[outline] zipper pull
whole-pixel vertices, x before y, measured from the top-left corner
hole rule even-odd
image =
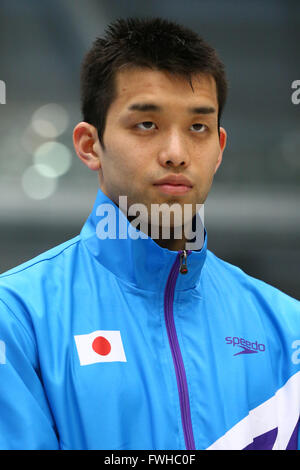
[[[186,274],[188,272],[187,265],[187,255],[186,250],[182,250],[184,251],[180,254],[180,263],[179,272],[182,274]]]

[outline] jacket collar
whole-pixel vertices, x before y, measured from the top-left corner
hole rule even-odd
[[[84,244],[92,255],[107,269],[124,281],[129,283],[140,289],[153,291],[157,291],[165,286],[170,272],[179,252],[160,247],[153,239],[133,227],[118,206],[99,189],[93,209],[80,232],[80,236]],[[190,251],[187,260],[188,274],[178,274],[176,285],[176,290],[186,290],[195,287],[199,282],[202,269],[206,258],[207,246],[207,237],[206,230],[204,230],[204,242],[201,250],[195,251]],[[115,232],[116,238],[99,239],[98,233],[103,233],[103,226],[107,232],[108,213],[115,222]],[[141,236],[135,239],[130,235],[133,231]]]

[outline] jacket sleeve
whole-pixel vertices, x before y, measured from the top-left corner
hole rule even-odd
[[[22,318],[19,312],[14,312],[0,297],[0,449],[8,450],[51,449],[60,449],[54,423],[39,373],[38,358],[33,332]]]

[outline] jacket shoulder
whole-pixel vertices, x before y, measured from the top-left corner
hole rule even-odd
[[[70,253],[70,249],[74,248],[80,241],[80,237],[79,235],[50,249],[40,254],[35,257],[12,268],[0,274],[0,287],[2,282],[6,280],[10,277],[14,278],[19,277],[16,275],[23,275],[28,276],[36,270],[43,267],[49,264],[48,262],[56,259],[58,260],[60,256],[67,252]]]
[[[254,277],[248,274],[240,268],[216,256],[215,254],[208,250],[207,253],[207,260],[206,267],[207,274],[211,277],[216,275],[224,280],[223,284],[225,287],[230,285],[233,289],[237,288],[241,293],[241,290],[245,292],[252,292],[254,295],[263,297],[266,301],[274,304],[279,301],[294,306],[300,316],[300,301],[294,298],[268,283],[260,279]]]
[[[5,272],[0,275],[0,324],[7,321],[7,315],[12,316],[30,332],[31,328],[31,317],[42,311],[47,302],[53,302],[53,300],[63,288],[63,283],[66,276],[66,268],[69,264],[71,268],[81,239],[79,235],[52,248],[25,262]]]
[[[66,266],[72,265],[71,259],[76,256],[77,250],[81,239],[79,235],[46,251],[31,259],[19,265],[8,270],[0,275],[0,300],[9,304],[12,302],[15,307],[21,304],[30,302],[31,303],[40,296],[45,295],[45,291],[50,289],[52,290],[61,284],[61,281],[64,276]]]

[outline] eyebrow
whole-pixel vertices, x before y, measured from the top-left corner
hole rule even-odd
[[[150,111],[155,112],[159,112],[163,111],[163,107],[160,106],[153,103],[134,103],[128,107],[129,112],[130,111],[136,111],[145,112]],[[215,111],[217,110],[213,107],[209,106],[198,106],[194,107],[190,107],[186,110],[191,114],[209,114],[217,112]]]

